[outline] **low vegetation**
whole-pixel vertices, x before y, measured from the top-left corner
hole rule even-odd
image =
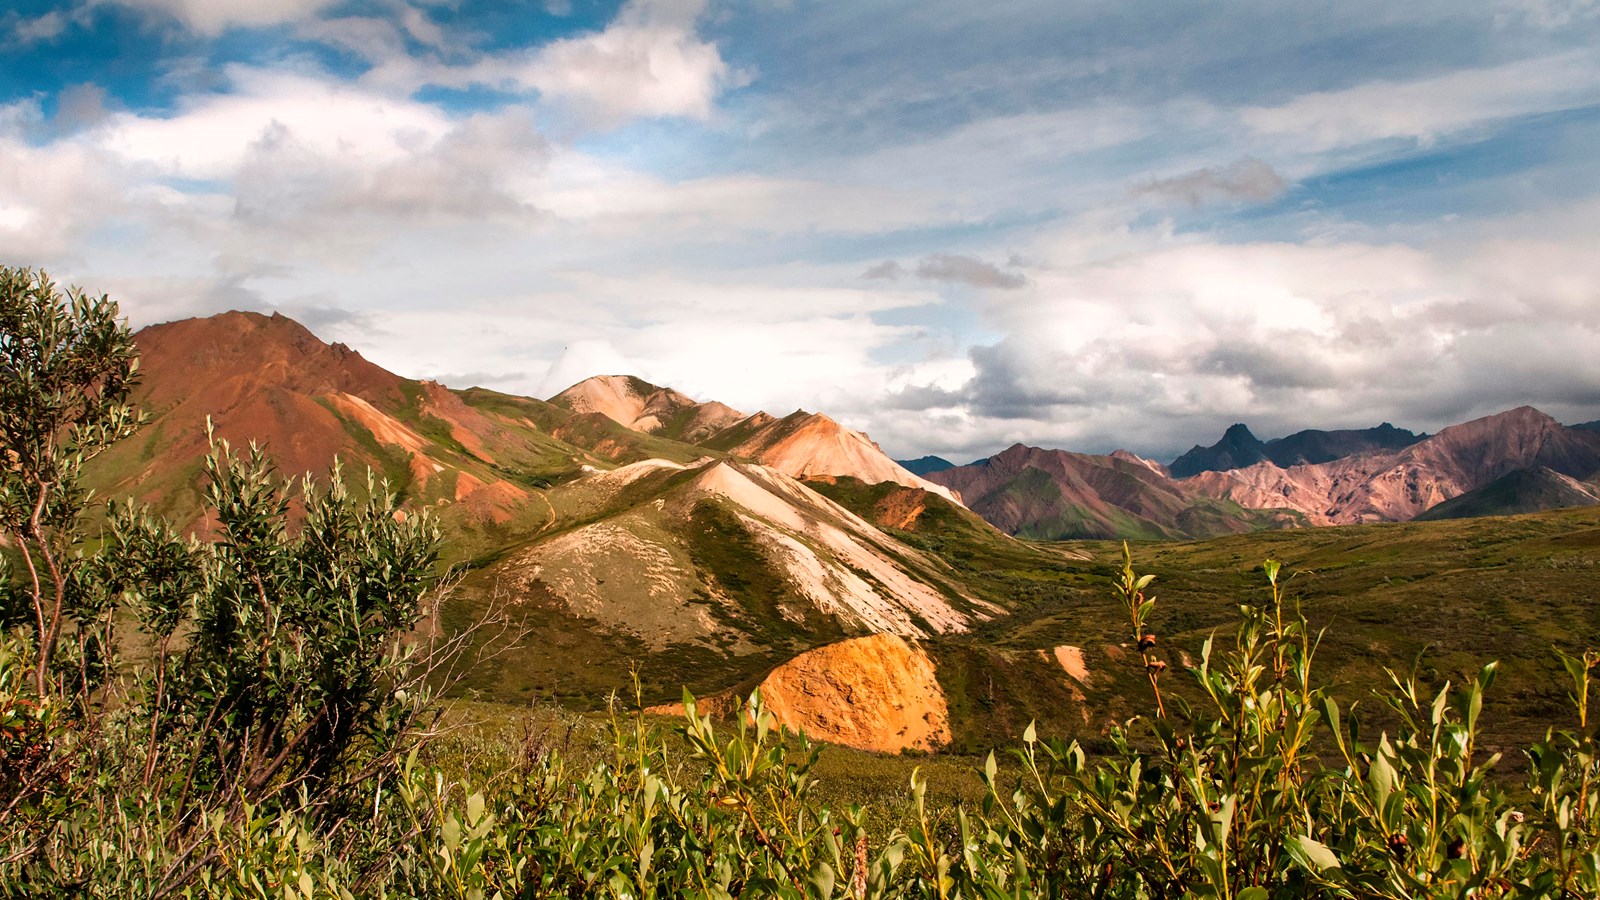
[[[927,778],[914,769],[890,818],[820,787],[826,750],[778,727],[758,696],[720,722],[702,714],[688,692],[677,724],[618,711],[577,738],[545,729],[490,743],[451,730],[435,692],[475,636],[452,634],[430,615],[449,580],[438,577],[439,535],[425,517],[405,515],[379,485],[351,493],[337,469],[323,486],[285,483],[261,454],[215,446],[206,467],[210,511],[200,537],[184,537],[143,508],[114,504],[97,535],[83,525],[90,499],[77,485],[83,461],[137,425],[125,396],[137,370],[114,304],[57,289],[39,272],[0,271],[0,536],[0,612],[9,629],[0,642],[0,895],[23,897],[389,897],[1230,898],[1591,897],[1600,895],[1600,752],[1589,717],[1600,653],[1556,656],[1569,692],[1568,729],[1547,731],[1519,748],[1521,782],[1492,777],[1502,759],[1480,740],[1496,664],[1433,687],[1396,672],[1374,702],[1337,698],[1315,664],[1334,632],[1313,628],[1270,560],[1190,666],[1169,664],[1152,575],[1136,573],[1130,552],[1107,579],[1136,712],[1093,751],[1025,729],[1013,753],[984,758],[968,803],[931,804]]]

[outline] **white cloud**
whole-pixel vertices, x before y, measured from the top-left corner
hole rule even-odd
[[[66,258],[82,250],[79,242],[84,234],[97,224],[122,212],[125,206],[117,186],[112,162],[90,145],[71,141],[49,146],[37,146],[7,132],[3,125],[8,118],[30,120],[34,117],[15,111],[0,110],[0,206],[7,211],[0,219],[0,247],[4,248],[8,264],[30,264]]]
[[[607,234],[648,235],[669,234],[675,241],[691,231],[703,238],[732,238],[756,232],[787,234],[809,231],[852,234],[872,233],[959,220],[959,215],[941,207],[940,198],[927,193],[828,180],[748,174],[731,174],[672,181],[589,155],[570,151],[555,154],[541,202],[555,215]]]
[[[1295,144],[1318,151],[1389,138],[1410,138],[1424,143],[1486,122],[1515,116],[1554,111],[1592,103],[1600,86],[1600,52],[1587,49],[1517,61],[1487,68],[1469,69],[1409,82],[1374,81],[1338,91],[1307,93],[1279,106],[1245,108],[1240,114],[1245,125],[1262,134],[1289,138]]]
[[[339,0],[91,0],[98,3],[112,3],[172,17],[197,33],[215,37],[232,26],[258,27],[288,24],[309,20],[334,5]]]
[[[330,220],[346,223],[353,217],[375,217],[376,230],[440,221],[490,222],[523,219],[535,214],[529,189],[518,173],[536,173],[543,164],[546,144],[527,117],[514,111],[496,116],[478,115],[459,122],[435,138],[407,139],[404,155],[332,153],[320,143],[318,134],[303,135],[277,122],[250,147],[235,176],[236,219],[280,235],[299,233],[315,241],[322,231],[314,226]]]
[[[750,412],[762,407],[782,414],[800,406],[836,412],[883,391],[888,375],[873,354],[906,338],[907,328],[874,323],[870,312],[932,301],[928,296],[783,286],[784,278],[754,272],[748,281],[702,281],[670,276],[623,278],[575,277],[559,285],[511,293],[498,301],[461,304],[451,310],[391,309],[385,312],[383,334],[335,331],[331,336],[354,341],[372,360],[414,377],[487,372],[522,373],[494,387],[544,397],[594,374],[634,374],[702,398],[719,400]]]
[[[580,118],[611,125],[633,117],[678,117],[706,119],[722,91],[741,82],[744,76],[731,70],[716,44],[699,38],[696,23],[705,10],[705,0],[630,0],[602,31],[556,41],[526,52],[488,57],[462,68],[400,64],[380,77],[448,84],[484,83],[503,88],[538,91],[544,102],[564,105]]]
[[[318,77],[238,67],[226,70],[235,91],[190,100],[177,115],[163,118],[127,113],[114,117],[107,127],[109,148],[132,162],[146,164],[162,174],[197,179],[231,178],[261,139],[286,132],[318,153],[383,164],[400,159],[451,131],[451,121],[438,109],[418,102],[396,99]]]
[[[6,22],[11,31],[11,36],[17,41],[23,44],[52,41],[63,33],[69,23],[67,16],[57,9],[33,18],[17,18]]]

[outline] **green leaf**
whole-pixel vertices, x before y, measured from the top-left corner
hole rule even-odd
[[[1374,756],[1368,772],[1368,781],[1372,788],[1374,798],[1378,807],[1383,807],[1394,788],[1397,776],[1385,753],[1381,751]],[[1385,739],[1383,746],[1388,746]]]
[[[1296,835],[1288,838],[1285,842],[1285,848],[1300,865],[1316,873],[1331,869],[1340,869],[1341,865],[1336,855],[1327,847],[1308,835]]]
[[[1275,560],[1270,559],[1263,562],[1263,569],[1268,579],[1269,583],[1276,584],[1281,568],[1281,563]]]
[[[835,874],[831,866],[825,861],[819,860],[808,875],[809,894],[813,897],[825,900],[832,897],[835,881]]]

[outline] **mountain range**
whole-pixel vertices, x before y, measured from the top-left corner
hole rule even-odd
[[[1166,466],[1122,450],[1101,456],[1017,446],[978,463],[928,472],[927,479],[959,490],[972,509],[1008,533],[1035,539],[1152,538],[1202,538],[1263,528],[1404,521],[1467,494],[1470,499],[1447,508],[1443,514],[1503,515],[1574,506],[1600,480],[1600,432],[1584,426],[1567,427],[1534,408],[1524,407],[1421,435],[1386,424],[1366,430],[1303,431],[1282,439],[1260,442],[1243,423],[1231,426],[1214,446],[1193,448]],[[1515,479],[1489,487],[1503,477],[1540,469],[1573,482],[1564,490],[1552,490],[1549,477]]]
[[[1228,428],[1219,443],[1207,448],[1196,446],[1172,462],[1166,469],[1174,478],[1185,478],[1207,471],[1226,471],[1268,461],[1279,467],[1323,463],[1359,454],[1402,449],[1427,437],[1385,423],[1372,429],[1328,431],[1305,430],[1286,437],[1262,442],[1252,434],[1246,425],[1239,423]]]
[[[459,629],[498,610],[523,638],[467,671],[459,688],[501,700],[546,695],[592,706],[620,687],[632,667],[652,702],[674,698],[681,686],[722,698],[767,683],[796,721],[816,721],[842,697],[876,697],[876,712],[855,717],[837,739],[881,749],[978,741],[1034,718],[1103,724],[1125,713],[1111,675],[1088,676],[1121,652],[1102,638],[1077,645],[1100,627],[1029,624],[1071,614],[1102,582],[1080,549],[1040,542],[1068,538],[1198,538],[1322,524],[1516,512],[1600,502],[1600,431],[1562,426],[1533,409],[1515,410],[1422,436],[1386,425],[1363,431],[1306,432],[1264,443],[1237,425],[1214,447],[1191,450],[1169,467],[1125,451],[1102,456],[1017,446],[964,467],[934,457],[897,464],[868,437],[819,412],[746,413],[624,375],[596,375],[544,400],[402,378],[280,316],[238,312],[154,326],[137,333],[144,378],[135,398],[150,418],[142,432],[94,461],[90,479],[102,496],[132,495],[201,533],[207,528],[200,485],[208,419],[221,440],[262,443],[285,474],[324,473],[337,455],[349,475],[370,469],[413,508],[428,508],[447,532],[446,555],[468,571],[446,613],[446,625]],[[862,683],[885,675],[915,681],[888,691]],[[1087,624],[1103,614],[1094,605],[1081,607]]]

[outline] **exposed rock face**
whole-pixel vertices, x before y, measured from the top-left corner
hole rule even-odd
[[[327,344],[292,319],[249,312],[228,313],[152,326],[135,334],[143,379],[133,399],[151,419],[136,437],[116,445],[94,463],[89,475],[96,488],[109,495],[131,493],[191,527],[203,527],[198,463],[207,451],[205,424],[209,417],[217,435],[240,450],[252,442],[263,445],[282,474],[325,473],[337,456],[352,479],[362,479],[366,468],[402,481],[407,496],[420,502],[448,504],[451,517],[476,522],[505,522],[532,497],[526,488],[500,478],[495,465],[530,451],[533,428],[517,433],[469,406],[442,385],[405,379],[384,370],[342,344]]]
[[[818,739],[870,751],[897,752],[905,749],[934,750],[951,740],[947,700],[936,678],[933,661],[921,647],[895,635],[880,634],[847,640],[808,651],[774,670],[759,686],[766,705],[778,722]]]
[[[402,379],[371,363],[345,345],[324,343],[291,318],[247,312],[231,312],[148,327],[135,336],[141,363],[142,385],[136,400],[157,419],[148,427],[163,429],[162,458],[188,463],[206,452],[205,419],[210,415],[218,436],[242,448],[252,440],[268,445],[280,469],[287,472],[321,471],[349,445],[348,434],[338,415],[318,401],[329,397],[400,444],[410,442],[403,426],[390,425],[388,415],[374,407],[390,407],[399,401]]]
[[[1196,496],[1146,462],[1131,455],[1101,456],[1040,449],[1017,444],[984,461],[931,474],[929,479],[959,490],[971,509],[1006,533],[1035,539],[1193,537],[1242,532],[1269,524],[1261,515],[1219,506]]]
[[[1142,466],[1163,477],[1172,477],[1168,467],[1156,461],[1142,457],[1125,449],[1118,449],[1109,454],[1111,458],[1134,463]]]
[[[869,751],[894,753],[909,749],[928,751],[939,749],[951,740],[947,699],[935,675],[935,664],[921,646],[894,635],[878,634],[844,640],[807,651],[774,669],[757,685],[767,711],[785,728],[803,732],[810,738]],[[727,692],[697,700],[700,712],[724,717],[743,698]],[[682,715],[682,704],[669,704],[649,709],[657,714]]]
[[[717,402],[699,403],[676,391],[659,387],[630,376],[592,376],[558,394],[549,402],[581,414],[600,414],[633,430],[696,444],[746,458],[798,478],[824,476],[853,477],[871,485],[888,481],[938,492],[959,504],[958,496],[911,473],[890,458],[864,434],[846,428],[825,415],[798,411],[779,420],[761,411],[748,416]]]
[[[884,553],[885,545],[895,543],[893,555],[902,558],[922,556],[908,547],[902,547],[862,519],[781,472],[760,466],[745,466],[725,461],[709,464],[692,484],[693,491],[724,497],[754,515],[741,517],[741,522],[768,549],[771,560],[805,598],[853,628],[915,636],[968,630],[969,617],[951,606],[939,591],[906,572]]]
[[[631,376],[603,375],[589,378],[570,387],[553,397],[550,402],[578,413],[599,413],[631,429],[687,442],[696,442],[744,418],[744,414],[718,402],[700,403],[677,391],[653,385]]]
[[[550,492],[552,507],[585,524],[534,542],[491,570],[519,596],[542,598],[611,632],[631,634],[656,651],[681,642],[718,647],[773,630],[829,639],[838,635],[877,632],[922,637],[968,630],[974,621],[1002,611],[969,597],[957,607],[949,595],[963,596],[934,559],[898,541],[792,477],[767,467],[728,460],[707,461],[691,467],[651,460],[581,478]],[[728,561],[728,551],[737,545],[743,554],[737,568]],[[758,580],[767,586],[758,602],[748,583]],[[720,531],[707,531],[708,515],[720,524]]]
[[[1302,512],[1313,525],[1407,520],[1440,503],[1483,486],[1510,472],[1540,465],[1575,479],[1585,479],[1600,471],[1600,435],[1563,427],[1550,417],[1530,407],[1521,408],[1443,429],[1436,435],[1397,452],[1370,453],[1321,464],[1280,468],[1268,461],[1228,472],[1205,472],[1183,482],[1192,489],[1213,497],[1225,497],[1252,508],[1287,507]]]

